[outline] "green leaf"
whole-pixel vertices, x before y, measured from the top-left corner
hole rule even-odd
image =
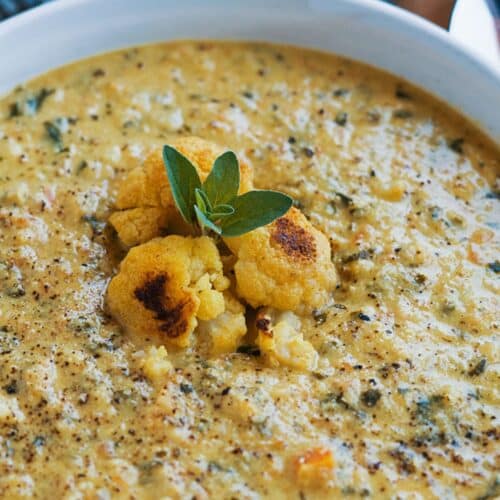
[[[210,206],[207,202],[206,196],[202,189],[196,188],[195,191],[195,195],[196,205],[200,208],[203,213],[207,213],[210,211],[209,206]]]
[[[193,225],[197,219],[194,207],[196,203],[195,189],[201,189],[201,182],[196,169],[188,159],[171,146],[166,145],[163,149],[163,158],[165,165],[169,182],[175,203],[185,221]]]
[[[229,217],[234,214],[235,210],[231,205],[226,204],[217,205],[214,209],[209,211],[209,218],[213,221],[219,220],[220,219]]]
[[[205,226],[220,235],[222,231],[220,227],[215,224],[210,220],[208,218],[196,204],[194,207],[195,214],[199,225],[202,230]]]
[[[230,203],[232,199],[236,197],[238,193],[240,181],[240,174],[238,160],[234,152],[230,151],[226,151],[216,159],[210,172],[203,185],[203,189],[207,196],[213,206]]]
[[[229,237],[238,236],[270,223],[285,214],[290,208],[293,202],[292,198],[282,193],[274,191],[257,190],[248,192],[234,199],[231,204],[236,212],[232,216],[225,219],[221,222],[222,235]]]

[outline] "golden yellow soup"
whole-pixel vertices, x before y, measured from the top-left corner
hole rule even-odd
[[[252,43],[186,42],[136,48],[93,58],[48,73],[10,92],[0,103],[0,497],[78,499],[137,498],[402,498],[495,498],[500,494],[499,413],[500,342],[499,337],[499,150],[445,105],[387,74],[336,56],[295,48]],[[126,253],[107,221],[124,178],[155,148],[192,134],[233,150],[253,171],[255,186],[289,193],[312,224],[328,236],[338,279],[331,306],[301,317],[301,332],[320,359],[314,371],[266,364],[249,333],[234,353],[213,355],[201,335],[187,350],[166,344],[172,369],[162,377],[144,369],[153,354],[162,352],[158,338],[130,334],[109,316],[104,299],[107,286]]]

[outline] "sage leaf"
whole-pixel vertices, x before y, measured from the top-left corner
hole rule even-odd
[[[219,219],[228,217],[234,214],[235,210],[231,205],[225,204],[221,204],[223,205],[219,205],[209,212],[209,216],[212,221],[219,220]]]
[[[222,231],[220,227],[211,221],[201,209],[196,205],[194,207],[195,214],[199,225],[202,229],[202,231],[204,227],[206,227],[210,229],[215,232],[215,233],[220,235]]]
[[[199,195],[202,199],[206,207],[206,212],[212,212],[213,210],[212,205],[206,194],[203,189],[203,186],[201,189],[197,190],[199,193]]]
[[[163,158],[174,201],[184,220],[190,224],[194,224],[197,219],[195,208],[196,201],[195,190],[201,188],[201,182],[196,169],[187,158],[171,146],[166,145],[163,149]]]
[[[203,189],[207,196],[213,206],[230,203],[232,199],[237,196],[240,182],[240,173],[238,160],[234,152],[230,151],[226,151],[217,158],[214,163],[211,171],[203,184]]]
[[[274,191],[254,190],[256,191],[250,191],[234,199],[231,204],[236,212],[230,217],[226,218],[221,221],[222,235],[229,237],[239,236],[262,226],[266,225],[285,214],[290,208],[293,202],[292,198],[280,192]]]
[[[197,188],[196,190],[195,188],[195,194],[196,204],[200,209],[203,213],[207,213],[209,210],[206,201],[206,196],[202,190]]]

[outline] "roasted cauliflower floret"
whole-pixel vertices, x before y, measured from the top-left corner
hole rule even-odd
[[[222,263],[214,241],[207,237],[192,238],[173,235],[162,239],[156,238],[145,244],[132,248],[120,265],[119,272],[110,282],[107,292],[107,304],[112,315],[127,329],[139,335],[156,336],[180,347],[186,347],[190,342],[190,336],[198,324],[198,319],[211,320],[225,312],[225,304],[223,292],[229,285],[229,280],[222,275]]]
[[[158,207],[147,207],[143,208],[134,208],[113,213],[108,220],[116,230],[122,242],[126,246],[133,246],[141,242],[149,241],[159,235],[167,227],[167,215],[164,210]]]
[[[113,214],[109,220],[116,230],[121,241],[127,246],[132,246],[145,242],[152,238],[163,234],[167,226],[175,232],[190,234],[190,228],[183,220],[175,205],[169,185],[162,156],[162,151],[159,147],[147,157],[143,165],[132,170],[124,180],[117,194],[116,207],[120,211]],[[192,162],[195,166],[202,181],[206,178],[211,170],[215,159],[226,150],[211,142],[195,137],[177,138],[172,145]],[[240,193],[246,192],[252,188],[252,178],[250,168],[244,163],[240,163]],[[147,219],[147,229],[141,229]]]
[[[242,337],[246,334],[247,330],[245,316],[245,307],[228,291],[224,292],[225,311],[214,319],[209,321],[201,322],[199,330],[202,335],[207,335],[210,337],[212,346],[211,351],[213,355],[217,355],[235,351]]]
[[[279,312],[268,308],[260,310],[256,319],[256,326],[258,333],[257,338],[257,342],[262,354],[271,366],[284,365],[298,370],[311,371],[317,368],[319,356],[310,342],[304,340],[301,330],[301,323],[299,318],[291,312]]]
[[[325,235],[316,229],[312,225],[298,209],[291,208],[287,214],[270,224],[238,237],[225,239],[225,243],[238,258],[234,267],[238,295],[249,303],[252,307],[269,306],[284,310],[303,312],[323,306],[329,299],[336,283],[336,272],[331,260],[331,253],[328,240]]]

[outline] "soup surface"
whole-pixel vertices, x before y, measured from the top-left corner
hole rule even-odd
[[[50,72],[18,88],[0,101],[0,492],[2,498],[358,498],[494,498],[500,495],[499,410],[500,345],[499,340],[499,194],[500,152],[470,125],[443,105],[402,81],[376,70],[336,56],[301,49],[253,43],[185,42],[143,47],[104,55]],[[301,332],[319,355],[318,369],[310,371],[264,362],[250,333],[236,352],[212,356],[202,335],[186,350],[166,344],[173,369],[164,377],[147,376],[143,363],[159,339],[127,333],[106,311],[105,291],[125,252],[107,221],[125,174],[142,163],[149,151],[191,134],[232,149],[252,168],[256,187],[288,192],[313,225],[328,236],[339,281],[329,307],[301,317]]]

